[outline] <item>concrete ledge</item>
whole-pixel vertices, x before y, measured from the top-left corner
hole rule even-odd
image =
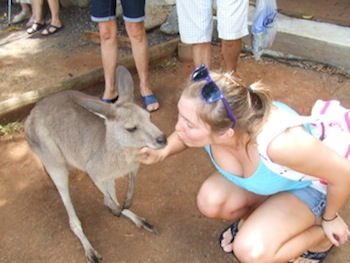
[[[327,23],[318,22],[290,17],[280,14],[278,14],[278,29],[276,37],[270,50],[318,61],[335,66],[344,68],[346,70],[350,70],[350,28]],[[251,27],[253,19],[255,8],[250,5],[249,14],[249,26]],[[244,44],[251,47],[251,39],[249,35],[243,39]]]

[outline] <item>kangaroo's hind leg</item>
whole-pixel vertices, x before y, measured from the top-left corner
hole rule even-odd
[[[47,152],[44,153],[39,150],[38,154],[43,163],[46,171],[52,180],[56,187],[60,195],[68,215],[69,219],[70,228],[79,239],[83,247],[88,261],[96,263],[102,259],[98,253],[92,246],[85,235],[82,228],[81,223],[77,216],[70,198],[69,189],[69,173],[64,161],[63,157],[59,154],[55,155],[51,155]],[[50,152],[52,152],[54,148],[50,147]]]

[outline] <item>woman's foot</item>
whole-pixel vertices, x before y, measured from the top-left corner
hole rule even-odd
[[[14,16],[14,17],[11,22],[12,24],[16,24],[24,21],[30,18],[31,17],[31,13],[30,12],[22,11],[21,12]]]
[[[159,109],[159,103],[156,97],[152,94],[150,95],[144,96],[142,97],[144,102],[145,107],[148,112],[153,112]]]
[[[117,101],[119,97],[118,94],[115,98],[111,99],[105,99],[103,98],[100,100],[106,103],[112,104],[116,102],[117,102]]]
[[[145,107],[148,112],[153,112],[158,110],[160,106],[158,100],[149,88],[145,88],[143,92],[141,88],[141,96],[142,96]]]
[[[25,25],[25,28],[28,28],[32,27],[33,23],[34,25],[35,20],[34,15],[32,15],[29,20]]]
[[[40,30],[45,27],[45,24],[43,23],[34,22],[31,27],[27,29],[27,33],[30,34],[32,34]]]
[[[57,26],[52,24],[49,24],[43,31],[42,29],[41,35],[43,36],[47,36],[51,35],[60,31],[63,27],[61,24],[61,26]]]
[[[304,253],[299,257],[294,260],[293,260],[289,262],[298,263],[322,263],[325,259],[334,246],[333,245],[327,250],[316,252],[308,251]]]
[[[238,227],[240,222],[240,220],[238,220],[234,222],[222,232],[219,239],[219,243],[221,247],[225,253],[232,253],[233,251],[233,243],[238,231]]]

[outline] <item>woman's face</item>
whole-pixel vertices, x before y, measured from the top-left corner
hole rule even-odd
[[[178,108],[179,114],[177,123],[175,127],[178,137],[183,143],[189,147],[203,147],[207,145],[212,143],[212,133],[210,127],[202,121],[201,121],[197,115],[194,107],[196,102],[195,100],[182,96],[181,97],[178,103]]]

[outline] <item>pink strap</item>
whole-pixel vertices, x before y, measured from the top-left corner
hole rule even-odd
[[[325,101],[325,102],[324,106],[320,112],[320,114],[325,114],[331,103],[331,101]]]

